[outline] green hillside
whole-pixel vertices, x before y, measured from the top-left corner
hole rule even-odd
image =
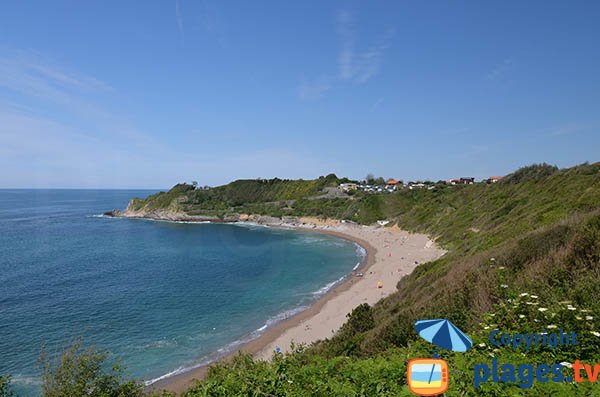
[[[443,258],[419,266],[399,282],[398,291],[372,306],[362,305],[356,308],[340,331],[331,338],[308,347],[298,347],[294,353],[276,356],[272,362],[257,361],[246,355],[240,355],[233,362],[214,365],[206,378],[187,391],[186,396],[412,396],[405,383],[406,363],[412,358],[432,356],[431,344],[424,342],[414,332],[414,321],[427,318],[448,318],[472,337],[475,346],[466,353],[440,352],[449,365],[451,381],[447,396],[485,395],[570,396],[600,396],[600,385],[587,381],[576,383],[565,378],[574,375],[573,369],[565,368],[561,382],[532,382],[534,366],[503,383],[481,382],[479,390],[474,389],[476,364],[490,364],[494,358],[500,363],[540,365],[579,361],[600,364],[600,202],[600,162],[561,170],[544,164],[522,168],[497,183],[454,186],[437,185],[434,189],[404,190],[389,194],[370,194],[359,192],[346,197],[323,198],[324,188],[337,186],[342,181],[333,175],[309,181],[262,180],[240,181],[207,190],[181,184],[167,192],[132,201],[130,207],[140,210],[170,209],[190,214],[211,214],[223,217],[236,212],[273,215],[312,215],[352,220],[366,224],[386,218],[406,229],[430,234],[449,251]],[[489,345],[488,333],[496,328],[508,333],[552,333],[561,329],[579,334],[576,346],[535,347],[528,351]]]
[[[338,179],[336,175],[332,174],[313,180],[284,180],[276,178],[272,179],[238,180],[225,185],[207,189],[196,189],[190,184],[178,184],[167,192],[160,192],[143,199],[133,199],[130,204],[130,209],[151,211],[161,209],[169,209],[192,215],[202,215],[223,217],[228,214],[256,209],[262,209],[264,213],[271,213],[286,207],[291,202],[306,200],[321,195],[324,188],[335,187],[347,179]]]
[[[428,190],[403,191],[396,194],[358,197],[350,203],[356,210],[395,220],[404,228],[427,232],[439,237],[439,242],[451,250],[443,258],[420,266],[400,282],[396,293],[382,300],[372,308],[363,307],[355,311],[349,321],[337,335],[310,348],[280,358],[271,364],[256,362],[248,357],[240,357],[234,363],[214,367],[209,377],[188,392],[188,396],[215,395],[411,395],[402,383],[408,358],[431,356],[430,345],[419,340],[414,331],[414,321],[423,318],[448,318],[472,336],[477,346],[467,353],[444,353],[454,377],[447,395],[475,395],[473,384],[473,365],[479,362],[488,363],[493,355],[501,362],[518,363],[553,363],[578,359],[594,363],[600,356],[600,339],[595,333],[600,327],[600,227],[600,164],[586,165],[560,170],[543,165],[524,168],[507,177],[501,184],[484,184]],[[579,345],[552,350],[539,348],[531,355],[507,348],[493,350],[487,342],[487,328],[500,328],[506,332],[541,332],[549,326],[579,332]],[[521,389],[517,383],[484,383],[478,393],[485,395],[591,395],[598,390],[592,383],[535,383],[532,389]]]

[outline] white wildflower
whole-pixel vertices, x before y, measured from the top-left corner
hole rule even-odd
[[[595,337],[600,337],[600,333],[596,331],[590,331],[592,335],[597,336]]]
[[[585,316],[585,319],[589,321],[593,320],[593,316]]]
[[[569,306],[568,304],[567,309],[573,311],[577,310],[576,308],[570,305]]]
[[[500,287],[503,288],[508,288],[508,285],[504,284],[501,284]]]
[[[543,312],[547,311],[548,309],[543,307],[540,307],[539,306],[538,311]]]
[[[519,318],[523,319],[524,317],[525,319],[525,315],[521,314],[520,313]]]
[[[530,295],[530,297],[534,299],[538,299],[538,296],[536,295]]]
[[[506,268],[504,266],[500,266],[499,269],[499,270],[503,270]]]
[[[494,262],[495,260],[495,258],[493,257],[489,259],[491,260],[490,261]]]
[[[555,325],[549,325],[545,328],[552,329],[554,329],[558,327]]]
[[[482,348],[487,346],[486,345],[485,343],[480,343],[478,346]]]
[[[522,293],[518,296],[522,297],[530,295],[529,294],[525,292],[523,293]]]

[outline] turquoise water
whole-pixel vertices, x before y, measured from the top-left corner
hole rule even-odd
[[[98,190],[0,190],[0,374],[11,374],[17,391],[26,395],[38,395],[40,388],[38,357],[42,343],[52,354],[81,335],[87,343],[111,350],[113,359],[119,358],[131,375],[144,380],[151,380],[197,365],[235,348],[242,342],[257,336],[266,327],[310,304],[334,282],[350,272],[360,259],[361,251],[355,244],[334,237],[307,232],[277,230],[256,226],[189,224],[106,218],[97,215],[109,209],[124,208],[131,197],[144,197],[152,191]]]

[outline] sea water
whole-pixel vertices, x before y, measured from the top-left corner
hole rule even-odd
[[[151,191],[105,190],[0,190],[0,375],[12,374],[14,388],[23,395],[39,395],[41,381],[38,359],[42,345],[52,356],[81,336],[85,344],[111,350],[111,360],[119,360],[131,376],[148,382],[187,370],[235,349],[241,344],[257,336],[269,326],[303,309],[351,271],[361,259],[361,252],[354,243],[331,236],[308,232],[226,224],[192,224],[102,217],[102,212],[115,208],[125,208],[130,197],[146,197]]]

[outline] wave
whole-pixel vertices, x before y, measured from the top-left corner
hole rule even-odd
[[[304,305],[280,313],[270,318],[260,327],[245,336],[230,343],[210,354],[204,357],[198,362],[188,366],[182,366],[158,377],[145,381],[144,384],[148,386],[165,379],[185,373],[210,364],[234,351],[240,346],[244,345],[259,337],[268,329],[287,319],[292,317],[308,308],[310,306]]]
[[[210,221],[187,221],[169,220],[156,220],[150,219],[154,221],[159,221],[171,223],[184,224],[211,224],[214,222]]]
[[[229,224],[242,227],[251,228],[268,228],[277,229],[268,225],[259,223],[257,222],[244,221],[242,222],[233,222],[229,223]]]
[[[210,224],[214,222],[208,220],[204,221],[192,221],[174,220],[164,219],[142,218],[132,218],[117,216],[109,216],[102,214],[95,214],[93,215],[89,215],[85,217],[92,218],[96,218],[119,219],[132,219],[144,221],[159,222],[169,223],[186,224]]]
[[[365,248],[359,244],[355,242],[354,242],[356,249],[357,257],[358,255],[361,261],[361,262],[366,258],[367,254],[367,252]]]
[[[346,274],[320,288],[308,295],[311,297],[309,304],[305,304],[279,313],[274,316],[269,318],[263,325],[240,338],[220,348],[207,355],[201,357],[193,362],[189,362],[171,371],[157,377],[144,381],[145,386],[149,386],[156,383],[194,370],[201,367],[209,365],[215,362],[240,348],[242,346],[260,337],[264,332],[282,322],[300,313],[309,308],[312,303],[348,278],[348,274]],[[352,269],[353,272],[363,263],[367,255],[366,249],[359,244],[354,242],[356,254],[359,260]],[[263,224],[251,222],[234,222],[229,224],[249,228],[269,228],[275,231],[281,228]],[[214,222],[208,221],[182,221],[143,218],[137,219],[151,221],[162,222],[192,224],[209,224]],[[309,236],[307,242],[320,242],[324,240],[316,236]],[[163,342],[161,340],[156,347],[162,347]],[[108,217],[103,215],[96,215],[92,217]],[[303,244],[307,243],[306,239],[302,239]]]
[[[187,366],[182,366],[158,377],[145,381],[144,384],[148,386],[165,379],[185,373],[210,364],[216,361],[234,351],[240,346],[244,345],[258,338],[268,329],[302,312],[310,307],[310,305],[302,305],[295,308],[284,311],[268,319],[263,325],[245,336],[230,343],[210,354],[204,357],[197,363]],[[329,283],[323,287],[312,293],[313,298],[317,298],[325,294],[335,286],[341,283],[348,276],[344,275],[336,280]],[[360,262],[354,268],[354,269],[362,263]]]
[[[182,366],[158,377],[145,381],[144,384],[148,386],[168,378],[189,372],[195,369],[211,364],[234,351],[240,346],[244,345],[258,338],[268,329],[302,312],[310,307],[310,305],[302,305],[295,308],[284,311],[268,319],[263,325],[245,336],[230,343],[210,354],[204,357],[198,362],[188,366]],[[335,286],[339,284],[346,279],[347,275],[345,275],[329,283],[311,294],[314,298],[318,298],[325,294]],[[354,270],[363,262],[358,262],[353,269]]]
[[[42,385],[42,381],[41,377],[32,376],[16,375],[15,376],[11,376],[10,381],[10,382],[14,384],[27,385],[33,385],[38,386]]]
[[[325,294],[335,286],[343,281],[347,276],[345,275],[338,279],[325,285],[325,286],[316,291],[311,294],[314,295],[312,296],[319,297]]]

